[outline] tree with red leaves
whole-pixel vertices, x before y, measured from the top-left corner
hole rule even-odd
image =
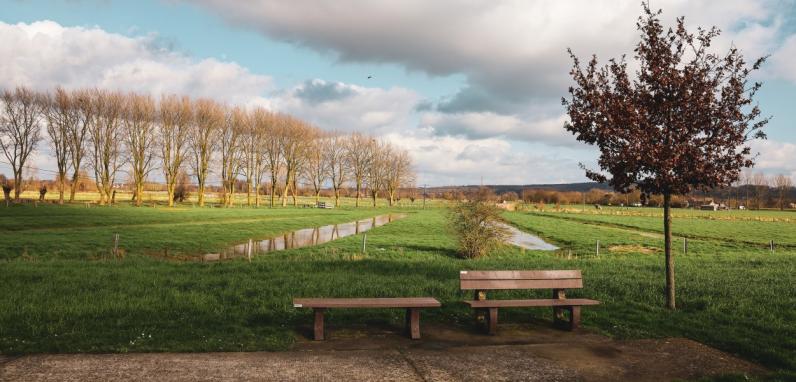
[[[675,309],[675,290],[674,263],[671,251],[671,214],[670,207],[672,195],[684,195],[695,189],[702,190],[728,186],[738,179],[741,169],[753,166],[755,161],[748,143],[751,139],[766,137],[762,130],[770,118],[761,118],[761,111],[752,99],[761,86],[759,82],[749,83],[747,77],[764,62],[765,56],[749,66],[741,54],[733,45],[725,55],[717,55],[708,50],[712,41],[721,32],[715,27],[707,30],[699,28],[695,34],[686,30],[683,16],[678,18],[674,29],[664,29],[660,19],[661,11],[654,12],[645,4],[636,26],[642,38],[634,50],[638,68],[631,77],[624,59],[611,59],[608,65],[599,68],[595,55],[584,68],[570,49],[574,64],[570,73],[577,85],[569,88],[571,99],[561,99],[571,120],[565,126],[578,140],[600,148],[599,171],[584,169],[588,178],[600,182],[606,182],[619,192],[637,189],[646,194],[663,196],[666,276],[666,307]]]

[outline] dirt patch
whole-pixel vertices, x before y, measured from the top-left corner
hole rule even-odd
[[[615,245],[613,246],[609,246],[608,248],[610,252],[626,254],[626,253],[630,253],[653,254],[661,251],[657,248],[646,247],[641,245]]]

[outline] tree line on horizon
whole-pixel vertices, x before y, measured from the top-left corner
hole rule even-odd
[[[236,185],[243,179],[248,205],[261,206],[263,192],[268,190],[269,206],[277,205],[276,194],[282,206],[288,205],[289,195],[296,206],[301,182],[310,187],[317,199],[324,187],[331,187],[337,207],[342,189],[349,184],[355,189],[356,205],[364,198],[371,197],[374,207],[378,197],[384,196],[392,206],[400,189],[413,185],[415,178],[412,162],[408,152],[385,141],[356,132],[347,134],[324,131],[298,118],[259,107],[230,106],[210,99],[175,95],[164,95],[158,99],[148,95],[91,88],[68,90],[58,87],[48,93],[21,86],[14,89],[0,91],[0,148],[12,169],[13,180],[4,179],[2,184],[7,201],[13,188],[14,199],[18,201],[25,186],[23,171],[42,141],[47,140],[56,166],[55,183],[59,195],[57,203],[74,200],[78,184],[90,169],[102,204],[114,202],[113,191],[121,172],[127,171],[132,184],[135,205],[140,207],[145,184],[154,171],[161,169],[170,206],[174,204],[179,181],[189,175],[196,180],[199,206],[203,206],[211,172],[220,177],[221,203],[227,207],[233,204]]]
[[[481,192],[482,188],[490,191],[481,195],[484,199],[495,202],[515,202],[520,201],[530,204],[582,204],[612,206],[623,206],[640,205],[654,207],[663,207],[663,199],[661,195],[645,195],[638,189],[623,193],[600,187],[585,188],[579,191],[544,187],[530,187],[502,185],[498,186],[455,186],[435,187],[426,191],[428,197],[453,201],[469,200]],[[788,208],[796,208],[796,204],[792,203],[796,198],[796,189],[791,178],[783,174],[769,175],[759,172],[743,172],[733,185],[705,191],[695,190],[685,195],[672,195],[671,207],[682,208],[694,207],[712,202],[734,209],[742,208],[751,209],[778,208],[782,210]]]

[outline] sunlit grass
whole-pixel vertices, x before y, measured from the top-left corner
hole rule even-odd
[[[480,260],[461,260],[454,257],[455,243],[446,228],[444,209],[402,209],[409,217],[369,231],[367,253],[361,253],[361,236],[348,237],[321,246],[270,253],[253,259],[210,263],[168,260],[146,256],[151,253],[196,254],[255,238],[303,227],[349,221],[386,212],[384,208],[301,209],[120,207],[90,208],[75,206],[17,206],[0,209],[0,275],[5,291],[0,297],[0,350],[5,353],[56,352],[202,351],[274,350],[290,348],[296,331],[312,322],[308,312],[291,308],[291,299],[296,296],[362,297],[369,296],[434,296],[443,302],[443,308],[423,313],[426,320],[469,327],[472,313],[459,301],[469,296],[458,290],[458,271],[464,269],[583,269],[585,288],[567,295],[600,299],[604,304],[582,311],[585,327],[622,338],[685,336],[776,369],[796,369],[796,260],[793,248],[778,249],[773,255],[765,248],[738,241],[718,239],[727,226],[705,218],[686,222],[686,210],[674,222],[675,231],[690,234],[689,255],[676,252],[678,311],[664,310],[662,240],[656,235],[655,216],[648,222],[570,213],[505,213],[504,217],[522,229],[536,233],[562,248],[554,252],[535,252],[506,247]],[[403,312],[390,310],[360,311],[334,310],[329,313],[329,322],[401,325]],[[501,313],[504,322],[520,322],[532,318],[551,319],[548,309],[507,310]],[[120,233],[127,256],[121,261],[108,257],[113,233]],[[784,222],[759,222],[761,228],[748,228],[748,232],[781,233]],[[548,296],[549,292],[500,292],[504,296]],[[599,258],[595,252],[597,239],[602,246]],[[742,227],[753,222],[736,221]],[[683,231],[681,225],[694,224]]]

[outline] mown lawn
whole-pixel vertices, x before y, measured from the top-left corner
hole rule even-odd
[[[368,232],[368,253],[360,254],[361,237],[350,237],[320,246],[261,255],[250,262],[240,260],[212,263],[170,260],[149,256],[166,252],[175,257],[212,251],[252,237],[260,238],[298,228],[347,221],[383,213],[386,209],[254,209],[80,208],[72,206],[18,206],[0,209],[0,278],[4,287],[0,299],[0,349],[3,353],[280,350],[289,348],[297,331],[311,323],[310,312],[292,309],[291,297],[435,296],[443,302],[443,308],[424,313],[424,319],[464,326],[471,325],[472,314],[459,301],[467,296],[458,290],[458,271],[465,269],[583,269],[585,288],[570,294],[602,300],[603,305],[583,310],[584,325],[610,335],[626,338],[673,336],[688,337],[789,374],[796,366],[796,250],[784,248],[775,252],[694,232],[691,236],[688,256],[677,256],[678,311],[663,310],[663,265],[660,240],[645,227],[607,225],[598,219],[586,221],[534,213],[506,213],[506,219],[561,246],[557,252],[522,251],[508,246],[481,260],[462,260],[455,257],[455,242],[445,228],[445,209],[403,210],[409,217]],[[329,322],[373,323],[401,326],[403,311],[356,311],[334,310],[329,313]],[[548,308],[501,312],[504,323],[538,318],[550,320]],[[122,261],[108,257],[112,233],[120,233],[127,255]],[[502,296],[546,296],[550,293],[504,292]],[[601,241],[601,255],[595,256],[595,240]]]

